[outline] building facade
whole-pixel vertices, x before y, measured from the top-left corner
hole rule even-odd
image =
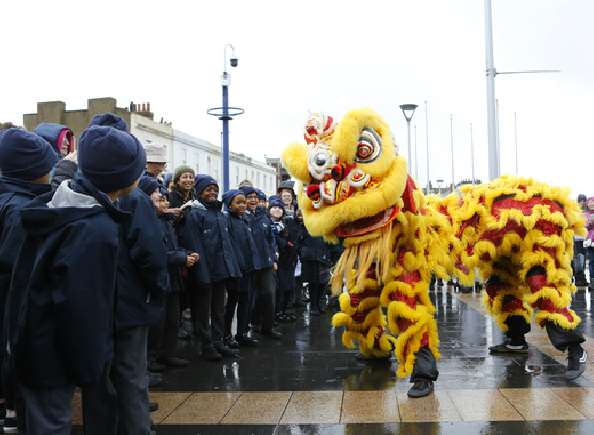
[[[222,185],[222,155],[220,147],[209,142],[173,128],[171,123],[155,121],[149,103],[137,104],[131,103],[129,108],[118,108],[114,98],[88,99],[86,110],[66,110],[66,103],[59,101],[37,103],[37,113],[23,115],[23,123],[28,130],[33,130],[40,122],[53,122],[67,125],[78,138],[95,114],[110,112],[122,117],[129,125],[131,133],[135,135],[144,146],[149,145],[163,146],[166,150],[168,171],[173,172],[175,168],[183,164],[191,167],[198,173],[209,174]],[[230,152],[230,177],[229,184],[231,188],[237,187],[241,181],[248,179],[257,187],[261,189],[268,195],[276,193],[277,183],[277,173],[274,167],[241,154]]]

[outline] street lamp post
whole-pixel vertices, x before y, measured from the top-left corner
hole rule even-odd
[[[454,162],[454,150],[453,129],[453,116],[454,115],[450,114],[450,123],[451,143],[451,160],[452,180],[452,193],[454,192],[455,188],[455,183]]]
[[[491,0],[485,0],[485,39],[486,57],[487,111],[488,143],[488,175],[490,180],[499,177],[500,173],[500,155],[498,131],[498,122],[497,105],[495,97],[495,76],[505,74],[529,74],[552,73],[558,73],[562,71],[555,69],[540,69],[513,71],[497,71],[494,65],[493,50],[493,42],[492,9]]]
[[[474,152],[473,131],[473,127],[471,122],[470,124],[470,143],[471,163],[471,167],[472,185],[476,184],[475,177],[475,163]]]
[[[414,155],[415,165],[414,170],[415,168],[415,182],[418,182],[418,164],[417,145],[417,127],[415,124],[414,129]]]
[[[412,172],[412,162],[411,139],[411,130],[410,125],[415,109],[419,106],[415,104],[405,104],[399,106],[402,111],[405,118],[407,122],[408,140],[408,170],[409,176]]]
[[[429,132],[428,109],[428,104],[426,100],[424,101],[425,109],[425,113],[426,141],[426,155],[427,177],[427,194],[430,194],[430,176],[429,153]]]
[[[222,93],[222,107],[217,107],[208,109],[207,114],[218,117],[222,122],[222,156],[223,178],[223,191],[229,190],[229,127],[229,122],[234,117],[244,113],[244,109],[236,107],[229,107],[229,93],[230,75],[227,70],[228,63],[233,67],[237,67],[239,61],[234,48],[231,44],[227,44],[224,48],[224,67],[221,79]],[[231,55],[227,57],[228,49],[231,49]]]

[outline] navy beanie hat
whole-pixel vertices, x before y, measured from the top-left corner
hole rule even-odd
[[[247,196],[251,194],[256,193],[256,189],[254,187],[250,186],[242,186],[238,189],[241,190],[243,192],[245,196]]]
[[[259,200],[266,201],[267,197],[265,193],[261,190],[256,188],[255,191]]]
[[[96,187],[103,192],[108,193],[130,186],[142,175],[146,165],[146,153],[137,138],[128,133],[106,126],[93,125],[89,127],[82,133],[78,149],[78,161],[79,169],[85,177]]]
[[[208,175],[202,174],[198,174],[195,179],[195,190],[198,195],[199,195],[203,192],[205,188],[211,185],[215,185],[218,186],[218,184],[215,179]]]
[[[94,116],[90,122],[88,127],[93,125],[106,126],[112,127],[118,130],[128,132],[128,126],[126,122],[120,117],[112,113],[102,113]]]
[[[275,199],[269,199],[268,209],[272,208],[273,207],[278,207],[284,210],[284,204],[277,198]]]
[[[52,147],[46,140],[34,133],[18,128],[12,128],[2,132],[0,136],[0,172],[6,177],[31,181],[49,174],[59,159]]]
[[[239,195],[245,195],[243,191],[240,189],[231,189],[223,194],[222,197],[222,201],[228,209],[230,205],[234,198]]]
[[[153,194],[155,190],[160,189],[160,186],[158,182],[154,177],[144,176],[142,177],[141,177],[138,184],[138,188],[143,191],[143,192],[149,196]]]

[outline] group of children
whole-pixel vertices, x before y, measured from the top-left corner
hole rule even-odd
[[[182,367],[190,362],[175,353],[181,312],[189,308],[201,358],[213,362],[236,356],[241,346],[258,346],[257,337],[281,339],[276,323],[297,320],[290,307],[302,303],[295,271],[300,260],[302,281],[309,283],[312,315],[321,313],[320,301],[332,260],[331,252],[321,239],[309,236],[303,225],[291,185],[281,185],[278,196],[268,198],[248,183],[223,193],[221,202],[217,180],[184,166],[167,176],[162,163],[153,161],[122,119],[112,114],[96,115],[77,143],[73,132],[61,124],[41,124],[35,133],[12,127],[0,133],[0,312],[2,324],[2,375],[0,404],[4,405],[4,433],[17,432],[17,413],[28,434],[69,434],[72,415],[71,405],[75,387],[81,388],[85,434],[135,434],[151,432],[148,393],[149,368]]]

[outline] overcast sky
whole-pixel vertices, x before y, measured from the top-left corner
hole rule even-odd
[[[150,101],[157,120],[162,116],[177,129],[220,144],[220,121],[206,115],[207,108],[221,105],[220,86],[224,44],[233,42],[239,55],[239,67],[231,70],[230,104],[245,108],[245,114],[231,123],[231,149],[262,159],[264,155],[277,156],[288,143],[300,139],[308,111],[324,111],[339,119],[350,109],[365,106],[375,108],[390,124],[402,153],[406,154],[406,125],[397,105],[405,103],[420,104],[412,122],[416,125],[420,182],[426,184],[426,140],[423,101],[428,100],[431,179],[451,180],[449,115],[454,114],[455,179],[470,178],[470,122],[473,126],[477,177],[486,179],[486,101],[484,38],[484,5],[482,0],[301,1],[120,1],[11,0],[3,2],[0,38],[2,42],[0,120],[22,124],[22,114],[36,111],[36,101],[63,100],[69,109],[85,108],[87,98],[113,96],[121,107],[133,102]],[[594,158],[593,120],[594,88],[594,2],[590,0],[493,0],[495,66],[501,71],[542,68],[562,69],[561,74],[498,76],[495,89],[500,103],[500,126],[503,174],[515,172],[513,116],[517,113],[520,174],[571,187],[574,193],[594,194],[591,171]]]

